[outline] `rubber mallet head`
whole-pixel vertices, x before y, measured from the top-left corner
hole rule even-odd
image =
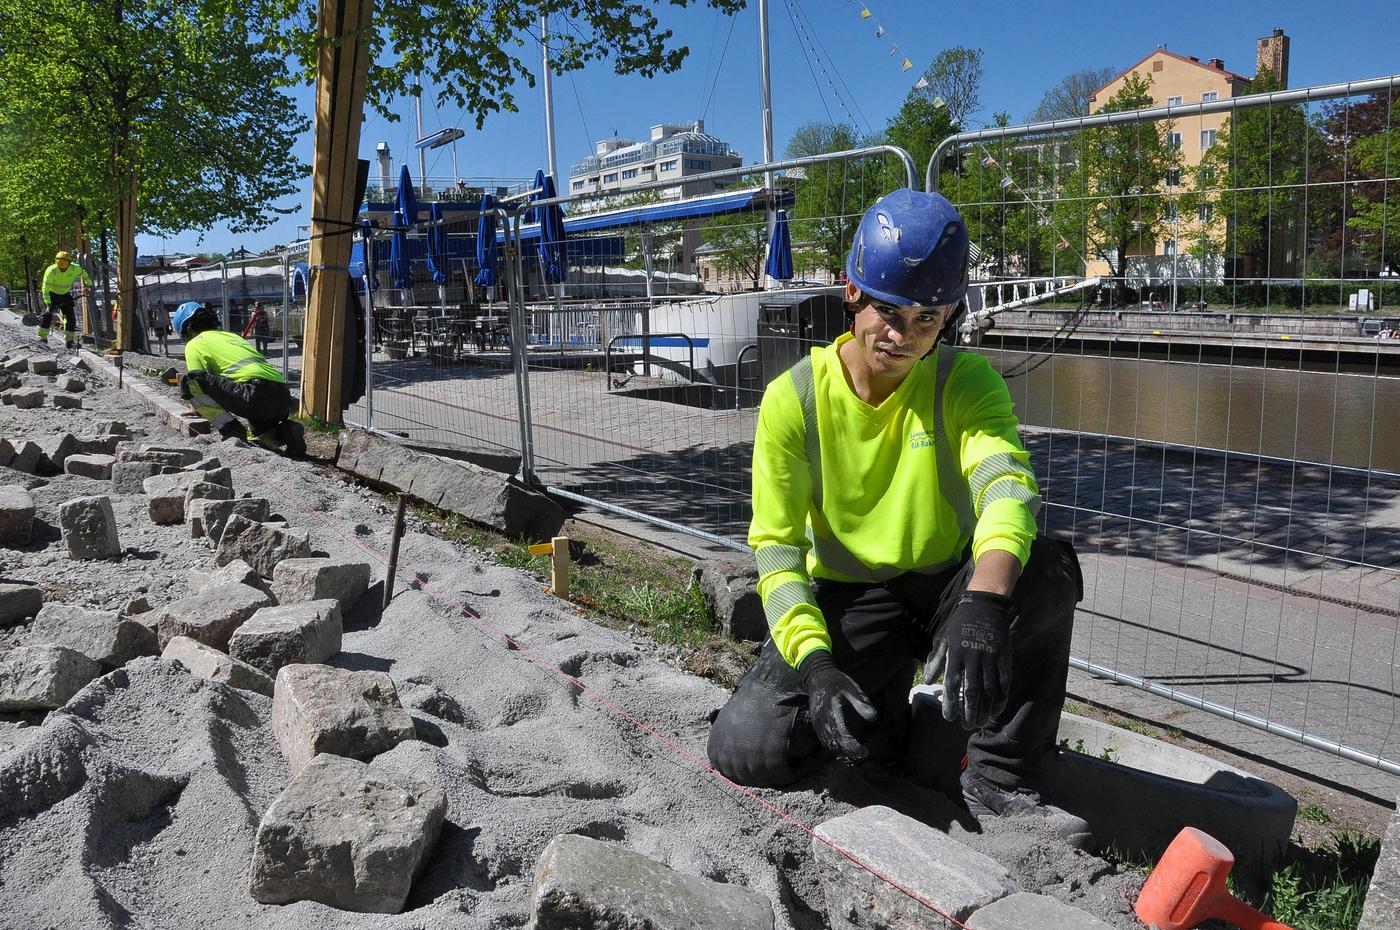
[[[1229,894],[1225,882],[1234,863],[1233,853],[1220,842],[1199,829],[1187,826],[1173,840],[1144,885],[1135,907],[1136,915],[1154,930],[1191,930],[1207,920],[1223,920],[1245,930],[1293,930],[1286,925],[1275,921]]]

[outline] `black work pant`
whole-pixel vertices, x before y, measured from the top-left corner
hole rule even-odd
[[[212,400],[229,413],[247,420],[256,436],[274,429],[289,418],[294,409],[289,389],[285,383],[255,378],[244,382],[237,382],[220,375],[212,375],[206,372],[197,372],[187,376]]]
[[[1005,709],[985,727],[970,734],[967,751],[967,767],[1006,789],[1033,785],[1053,753],[1065,692],[1075,604],[1083,597],[1078,559],[1069,543],[1037,537],[1013,595],[1011,691]],[[910,720],[909,693],[917,665],[927,657],[934,638],[941,634],[973,573],[970,557],[962,565],[938,575],[904,574],[883,584],[853,584],[814,580],[814,595],[828,625],[834,662],[870,696],[880,714],[868,743],[874,756],[906,746]],[[740,783],[761,788],[788,785],[832,757],[820,744],[809,719],[807,694],[798,674],[777,651],[771,638],[714,721],[708,743],[709,760],[719,771]]]
[[[48,308],[42,317],[39,329],[46,331],[50,329],[56,315],[60,315],[68,338],[71,339],[76,330],[76,311],[74,298],[72,294],[60,294],[50,292]]]

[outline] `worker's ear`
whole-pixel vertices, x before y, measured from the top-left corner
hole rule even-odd
[[[853,306],[858,303],[862,295],[862,291],[853,281],[847,280],[845,284],[844,295],[844,300],[848,305]]]

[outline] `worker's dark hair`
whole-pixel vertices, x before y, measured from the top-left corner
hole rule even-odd
[[[220,325],[219,317],[215,312],[207,307],[202,307],[191,316],[184,326],[181,334],[182,338],[189,339],[205,331],[218,329]]]

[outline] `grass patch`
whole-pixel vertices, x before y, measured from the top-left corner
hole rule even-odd
[[[1273,874],[1268,891],[1257,905],[1266,913],[1297,930],[1354,930],[1358,926],[1370,880],[1380,853],[1380,840],[1353,832],[1344,832],[1337,835],[1333,846],[1325,849],[1307,849],[1291,845],[1286,863]]]
[[[320,416],[315,414],[308,414],[296,413],[289,418],[299,423],[308,431],[326,435],[337,435],[344,427],[340,424],[334,424],[330,423]]]
[[[656,549],[628,541],[596,528],[575,524],[566,531],[571,540],[570,601],[579,613],[603,625],[652,638],[656,643],[680,649],[679,666],[731,686],[751,660],[747,650],[714,628],[703,593],[691,578],[691,560],[663,555]],[[441,537],[490,553],[499,564],[533,573],[547,585],[551,567],[551,556],[529,554],[530,539],[511,539],[454,514],[419,504],[412,511]]]
[[[1320,824],[1325,824],[1330,822],[1331,818],[1326,809],[1323,805],[1314,803],[1300,804],[1297,811],[1297,817],[1310,822]]]
[[[1230,891],[1275,919],[1297,930],[1357,930],[1372,873],[1380,852],[1380,841],[1355,832],[1344,832],[1337,835],[1333,846],[1321,849],[1308,849],[1291,843],[1280,866],[1275,870],[1262,894],[1243,892],[1230,877],[1228,885]],[[1156,863],[1151,858],[1110,847],[1099,855],[1123,870],[1149,876]]]

